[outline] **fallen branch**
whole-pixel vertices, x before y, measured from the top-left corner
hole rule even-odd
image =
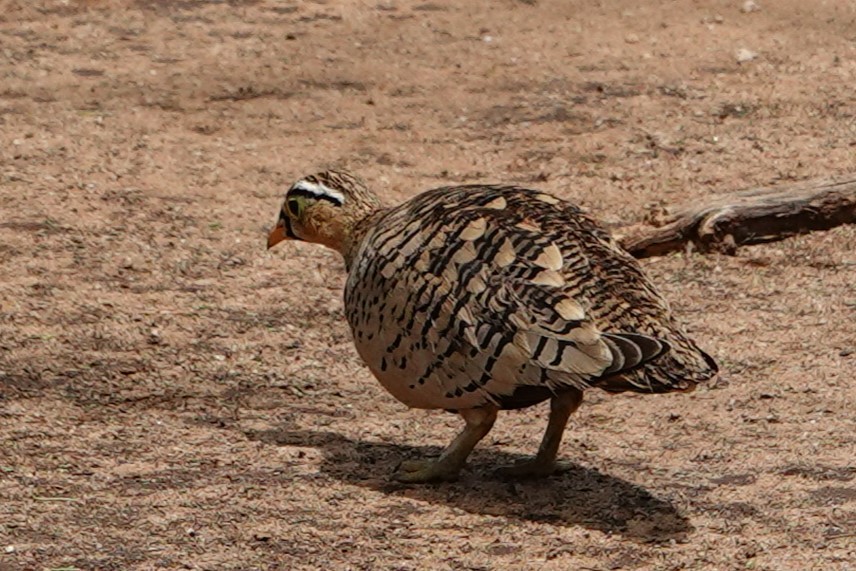
[[[667,218],[664,225],[655,228],[625,229],[626,234],[620,238],[621,245],[637,258],[659,256],[691,247],[702,252],[721,252],[732,256],[739,246],[777,241],[793,236],[819,230],[827,230],[840,225],[856,223],[856,176],[852,175],[844,178],[807,181],[794,185],[755,189],[721,197],[700,206],[686,208]]]

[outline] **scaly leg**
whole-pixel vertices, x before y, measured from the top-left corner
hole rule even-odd
[[[501,476],[520,477],[542,477],[551,475],[560,468],[556,460],[557,453],[570,415],[579,407],[583,399],[583,391],[575,390],[569,390],[553,397],[550,402],[551,408],[547,427],[537,454],[534,458],[513,465],[500,468],[498,472]]]
[[[402,462],[393,477],[399,481],[411,483],[418,483],[441,480],[446,481],[455,480],[466,462],[468,456],[476,445],[491,429],[496,419],[498,410],[493,404],[484,407],[459,411],[460,415],[464,418],[466,425],[464,429],[443,452],[437,460],[419,460]]]

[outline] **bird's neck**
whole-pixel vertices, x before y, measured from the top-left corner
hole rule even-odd
[[[389,209],[378,207],[367,212],[362,216],[354,219],[351,223],[344,226],[345,231],[339,248],[335,248],[342,254],[347,269],[350,270],[351,267],[360,245],[368,232],[382,215]]]

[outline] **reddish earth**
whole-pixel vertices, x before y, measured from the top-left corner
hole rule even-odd
[[[577,463],[570,472],[538,483],[495,479],[492,468],[534,452],[546,419],[543,407],[503,415],[458,483],[417,487],[394,484],[387,478],[400,459],[438,451],[460,426],[451,414],[406,410],[386,394],[359,362],[341,312],[342,264],[334,253],[299,243],[264,251],[265,235],[288,183],[325,165],[345,166],[361,175],[391,203],[431,187],[458,181],[512,181],[543,188],[581,204],[614,227],[636,223],[658,206],[698,201],[714,193],[856,171],[856,3],[840,1],[759,0],[760,10],[743,12],[740,0],[646,2],[381,0],[377,2],[3,0],[0,8],[0,570],[255,569],[539,569],[548,570],[689,569],[850,570],[856,560],[856,226],[742,250],[737,257],[678,255],[644,262],[692,333],[725,369],[720,381],[688,395],[611,397],[593,391],[572,422],[561,454]]]

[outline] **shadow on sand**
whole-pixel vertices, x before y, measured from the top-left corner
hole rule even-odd
[[[694,530],[687,518],[671,502],[656,497],[642,487],[594,469],[574,464],[568,470],[547,479],[535,480],[513,480],[501,479],[491,473],[494,467],[522,460],[524,456],[492,450],[474,452],[470,460],[470,466],[456,483],[409,485],[392,481],[390,476],[401,459],[439,455],[438,447],[420,447],[353,440],[332,432],[305,430],[272,429],[245,433],[249,439],[270,444],[319,448],[323,454],[320,472],[346,483],[425,502],[453,506],[471,513],[497,516],[556,525],[577,526],[612,534],[619,534],[628,539],[639,542],[683,541]]]

